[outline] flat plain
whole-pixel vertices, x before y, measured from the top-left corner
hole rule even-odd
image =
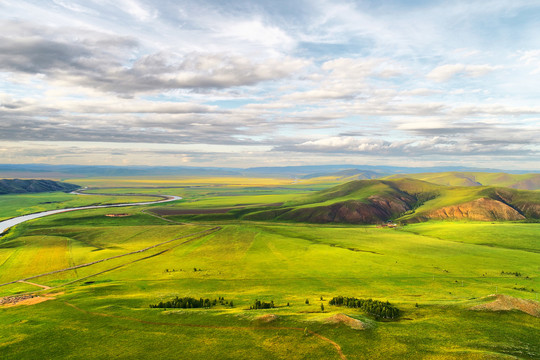
[[[540,288],[540,223],[513,222],[432,221],[389,228],[373,225],[313,224],[285,221],[250,221],[238,217],[244,210],[295,202],[329,186],[321,183],[288,184],[267,179],[244,183],[238,180],[193,179],[184,183],[146,180],[138,183],[96,179],[94,184],[117,186],[106,190],[111,194],[174,194],[185,198],[169,204],[79,211],[55,215],[21,224],[0,239],[0,284],[0,296],[20,297],[30,293],[40,296],[0,307],[0,352],[5,359],[55,358],[70,359],[136,358],[153,359],[470,359],[536,359],[540,357],[540,308],[536,302]],[[3,216],[61,203],[38,204],[50,201],[93,202],[126,201],[126,197],[106,198],[60,194],[41,194],[29,201],[26,195],[10,195],[0,199],[11,205],[2,210]],[[340,296],[387,301],[402,311],[397,319],[383,319],[360,309],[330,305],[331,298]],[[177,297],[224,298],[228,303],[210,308],[175,309],[149,308],[154,304]],[[274,309],[250,309],[256,300],[274,303]],[[506,303],[513,304],[509,311],[501,311]],[[360,329],[350,325],[356,320],[362,323]],[[223,213],[212,213],[211,209],[228,209]],[[167,215],[157,209],[177,210]],[[130,216],[109,217],[112,212]],[[193,210],[207,210],[203,215]],[[140,201],[140,195],[130,201]]]

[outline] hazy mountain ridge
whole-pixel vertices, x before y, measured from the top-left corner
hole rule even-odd
[[[61,191],[68,192],[78,189],[80,186],[68,183],[54,181],[52,180],[32,180],[10,179],[0,179],[0,194],[15,194],[28,193],[51,192]]]
[[[62,178],[74,178],[123,176],[130,177],[134,176],[143,177],[170,176],[235,176],[258,177],[303,178],[310,179],[318,177],[334,177],[338,180],[345,179],[349,176],[357,176],[369,179],[386,176],[419,178],[424,180],[425,174],[449,172],[486,173],[501,173],[503,170],[493,169],[482,169],[462,167],[412,167],[360,165],[343,164],[337,165],[323,165],[239,168],[213,167],[167,166],[104,166],[32,164],[0,164],[0,177],[9,178],[16,177],[57,179]],[[507,174],[531,174],[530,170],[516,171],[504,170]],[[527,181],[524,176],[523,181]]]

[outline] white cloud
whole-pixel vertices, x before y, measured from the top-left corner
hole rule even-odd
[[[93,10],[89,8],[73,2],[61,0],[53,0],[54,4],[65,8],[69,10],[74,12],[81,13],[92,14],[97,15],[98,13]]]
[[[533,70],[529,73],[533,75],[540,73],[540,49],[534,49],[536,50],[520,51],[519,53],[520,57],[519,58],[520,61],[529,66],[533,68]]]
[[[253,44],[261,45],[266,48],[291,50],[297,42],[289,36],[289,35],[279,28],[275,26],[266,25],[259,19],[253,19],[248,21],[236,21],[229,23],[225,23],[219,24],[219,31],[216,32],[216,36],[227,42],[231,38],[246,42]]]
[[[366,2],[343,0],[323,0],[284,2],[192,0],[180,1],[121,0],[112,4],[106,0],[78,1],[56,0],[48,6],[36,1],[0,1],[0,89],[0,134],[3,140],[54,142],[104,141],[112,144],[158,141],[172,145],[207,146],[276,146],[273,154],[259,152],[255,161],[281,162],[310,159],[323,162],[346,158],[383,159],[380,153],[417,159],[439,153],[441,162],[460,156],[474,158],[474,150],[502,161],[521,152],[531,160],[532,135],[538,136],[537,79],[530,75],[540,72],[540,43],[535,35],[536,23],[526,15],[540,8],[534,1],[490,0],[486,2]],[[211,157],[187,156],[181,158],[207,162]],[[226,163],[226,150],[219,157]],[[105,149],[95,160],[104,158]],[[281,159],[271,158],[278,152]]]
[[[138,20],[144,22],[151,20],[156,19],[158,15],[158,11],[155,9],[150,9],[146,6],[135,0],[116,0],[115,3],[116,6],[123,11],[129,14]]]
[[[469,77],[478,77],[483,76],[493,71],[501,68],[501,66],[481,65],[448,64],[442,65],[435,68],[429,73],[425,76],[429,79],[438,82],[444,82],[449,80],[455,76],[459,74]]]

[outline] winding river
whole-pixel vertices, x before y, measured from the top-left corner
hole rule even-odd
[[[0,222],[0,236],[10,228],[26,221],[60,213],[79,210],[96,209],[100,208],[119,207],[146,205],[169,202],[182,199],[183,198],[178,196],[164,195],[162,196],[156,195],[156,197],[167,197],[164,199],[155,201],[131,203],[86,206],[45,211],[24,215],[6,220]],[[73,192],[74,194],[81,195],[105,195],[103,194],[90,194]],[[142,194],[135,194],[141,197]]]

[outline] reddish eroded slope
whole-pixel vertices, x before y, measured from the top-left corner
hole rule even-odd
[[[351,223],[355,224],[372,223],[377,223],[385,221],[390,218],[395,217],[411,209],[416,200],[413,196],[403,194],[398,196],[385,196],[373,195],[368,197],[365,201],[351,200],[340,202],[325,206],[318,206],[295,209],[284,214],[280,218],[286,220],[294,220],[303,222],[322,223],[328,223],[332,222],[339,223]]]
[[[481,198],[462,204],[443,207],[439,209],[433,210],[422,215],[427,219],[446,219],[457,220],[464,219],[482,221],[505,220],[509,220],[513,221],[518,220],[523,220],[526,218],[522,214],[512,207],[500,201],[487,198]]]
[[[358,180],[339,185],[304,197],[273,209],[263,209],[244,215],[244,219],[262,221],[266,220],[293,221],[315,223],[379,224],[390,220],[405,223],[425,222],[431,219],[489,221],[512,221],[540,219],[540,192],[497,187],[488,187],[478,186],[470,187],[444,186],[413,179],[402,178],[394,180]]]

